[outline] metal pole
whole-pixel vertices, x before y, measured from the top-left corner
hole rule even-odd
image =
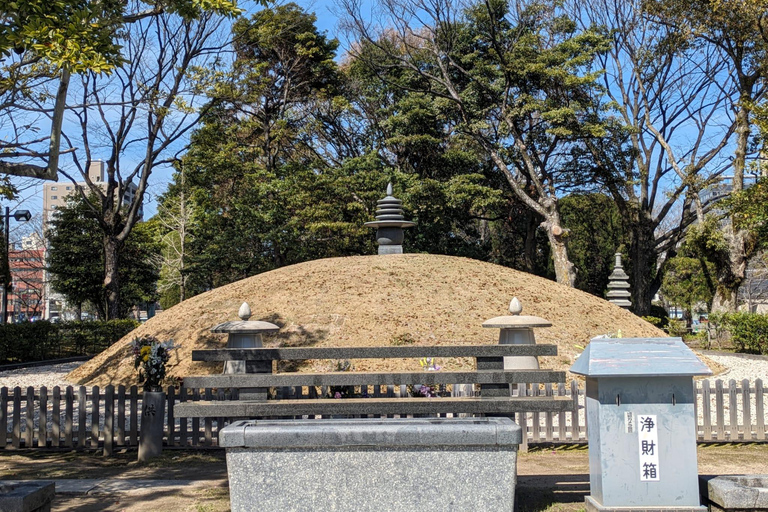
[[[3,283],[2,306],[0,310],[0,314],[2,315],[2,323],[7,323],[7,319],[8,287],[8,282],[10,279],[10,257],[9,252],[10,248],[9,239],[9,215],[10,207],[5,208],[4,224],[5,246],[6,244],[5,259],[5,270],[3,278]]]

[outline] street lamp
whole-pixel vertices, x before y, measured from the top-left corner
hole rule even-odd
[[[6,246],[5,256],[6,272],[3,283],[2,303],[0,310],[0,315],[2,318],[2,323],[7,323],[7,309],[9,289],[9,281],[11,280],[10,257],[9,219],[12,217],[18,222],[31,220],[31,213],[27,210],[18,210],[10,214],[10,207],[6,207],[4,217],[4,231]]]

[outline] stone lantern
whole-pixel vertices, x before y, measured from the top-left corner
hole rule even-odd
[[[379,255],[392,254],[403,254],[402,243],[404,239],[404,229],[414,226],[414,222],[406,221],[403,215],[402,205],[402,201],[393,197],[392,183],[389,183],[386,192],[386,197],[377,201],[376,221],[368,222],[364,224],[365,226],[378,229],[376,235]]]
[[[520,301],[515,296],[510,303],[509,310],[511,315],[492,318],[483,322],[482,327],[500,329],[499,338],[499,344],[535,345],[535,340],[533,328],[540,327],[551,327],[551,322],[539,317],[521,315],[522,309]],[[539,369],[538,357],[534,356],[510,356],[504,358],[504,369]]]
[[[248,304],[244,302],[239,309],[238,315],[241,320],[225,322],[217,325],[210,330],[214,333],[228,333],[227,348],[259,348],[263,347],[262,333],[270,333],[279,331],[279,327],[272,323],[261,321],[250,321],[251,310]],[[225,361],[223,373],[228,374],[251,373],[272,373],[271,361]],[[246,400],[253,399],[262,400],[266,399],[267,393],[266,388],[249,388],[240,390],[240,399]]]

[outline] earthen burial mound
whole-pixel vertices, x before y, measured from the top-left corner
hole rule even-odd
[[[173,378],[221,372],[221,364],[191,362],[191,350],[224,347],[227,335],[210,333],[210,327],[236,318],[241,302],[248,301],[253,313],[251,320],[271,321],[282,328],[277,334],[264,337],[266,346],[355,346],[481,344],[498,343],[498,330],[482,328],[483,320],[507,314],[510,300],[516,295],[523,305],[523,315],[539,316],[552,322],[552,327],[536,329],[537,343],[559,345],[558,356],[541,358],[541,368],[567,370],[591,338],[598,335],[620,333],[625,337],[663,337],[664,333],[633,314],[594,296],[523,272],[471,259],[434,255],[407,254],[400,255],[347,257],[318,260],[281,268],[245,279],[194,297],[156,316],[102,353],[68,375],[69,380],[85,385],[137,384],[130,346],[133,336],[153,335],[162,340],[173,339],[178,347],[169,364],[168,375]],[[358,371],[417,370],[421,367],[417,360],[354,360],[351,365]],[[334,368],[333,361],[312,361],[294,369],[301,371],[328,371]],[[475,364],[472,360],[438,360],[443,368],[460,369]]]

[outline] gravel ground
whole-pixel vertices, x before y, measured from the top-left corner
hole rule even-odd
[[[732,379],[739,381],[747,379],[753,382],[757,379],[762,379],[764,384],[768,384],[768,356],[727,353],[712,351],[701,351],[709,358],[728,369],[727,371],[711,378],[711,380],[721,379],[726,382]]]
[[[65,377],[71,371],[83,364],[83,362],[71,362],[53,365],[33,367],[4,371],[0,372],[0,387],[7,387],[11,389],[17,386],[24,388],[31,386],[37,389],[45,385],[49,390],[56,386],[63,388],[70,385],[75,386],[75,384],[66,380]]]

